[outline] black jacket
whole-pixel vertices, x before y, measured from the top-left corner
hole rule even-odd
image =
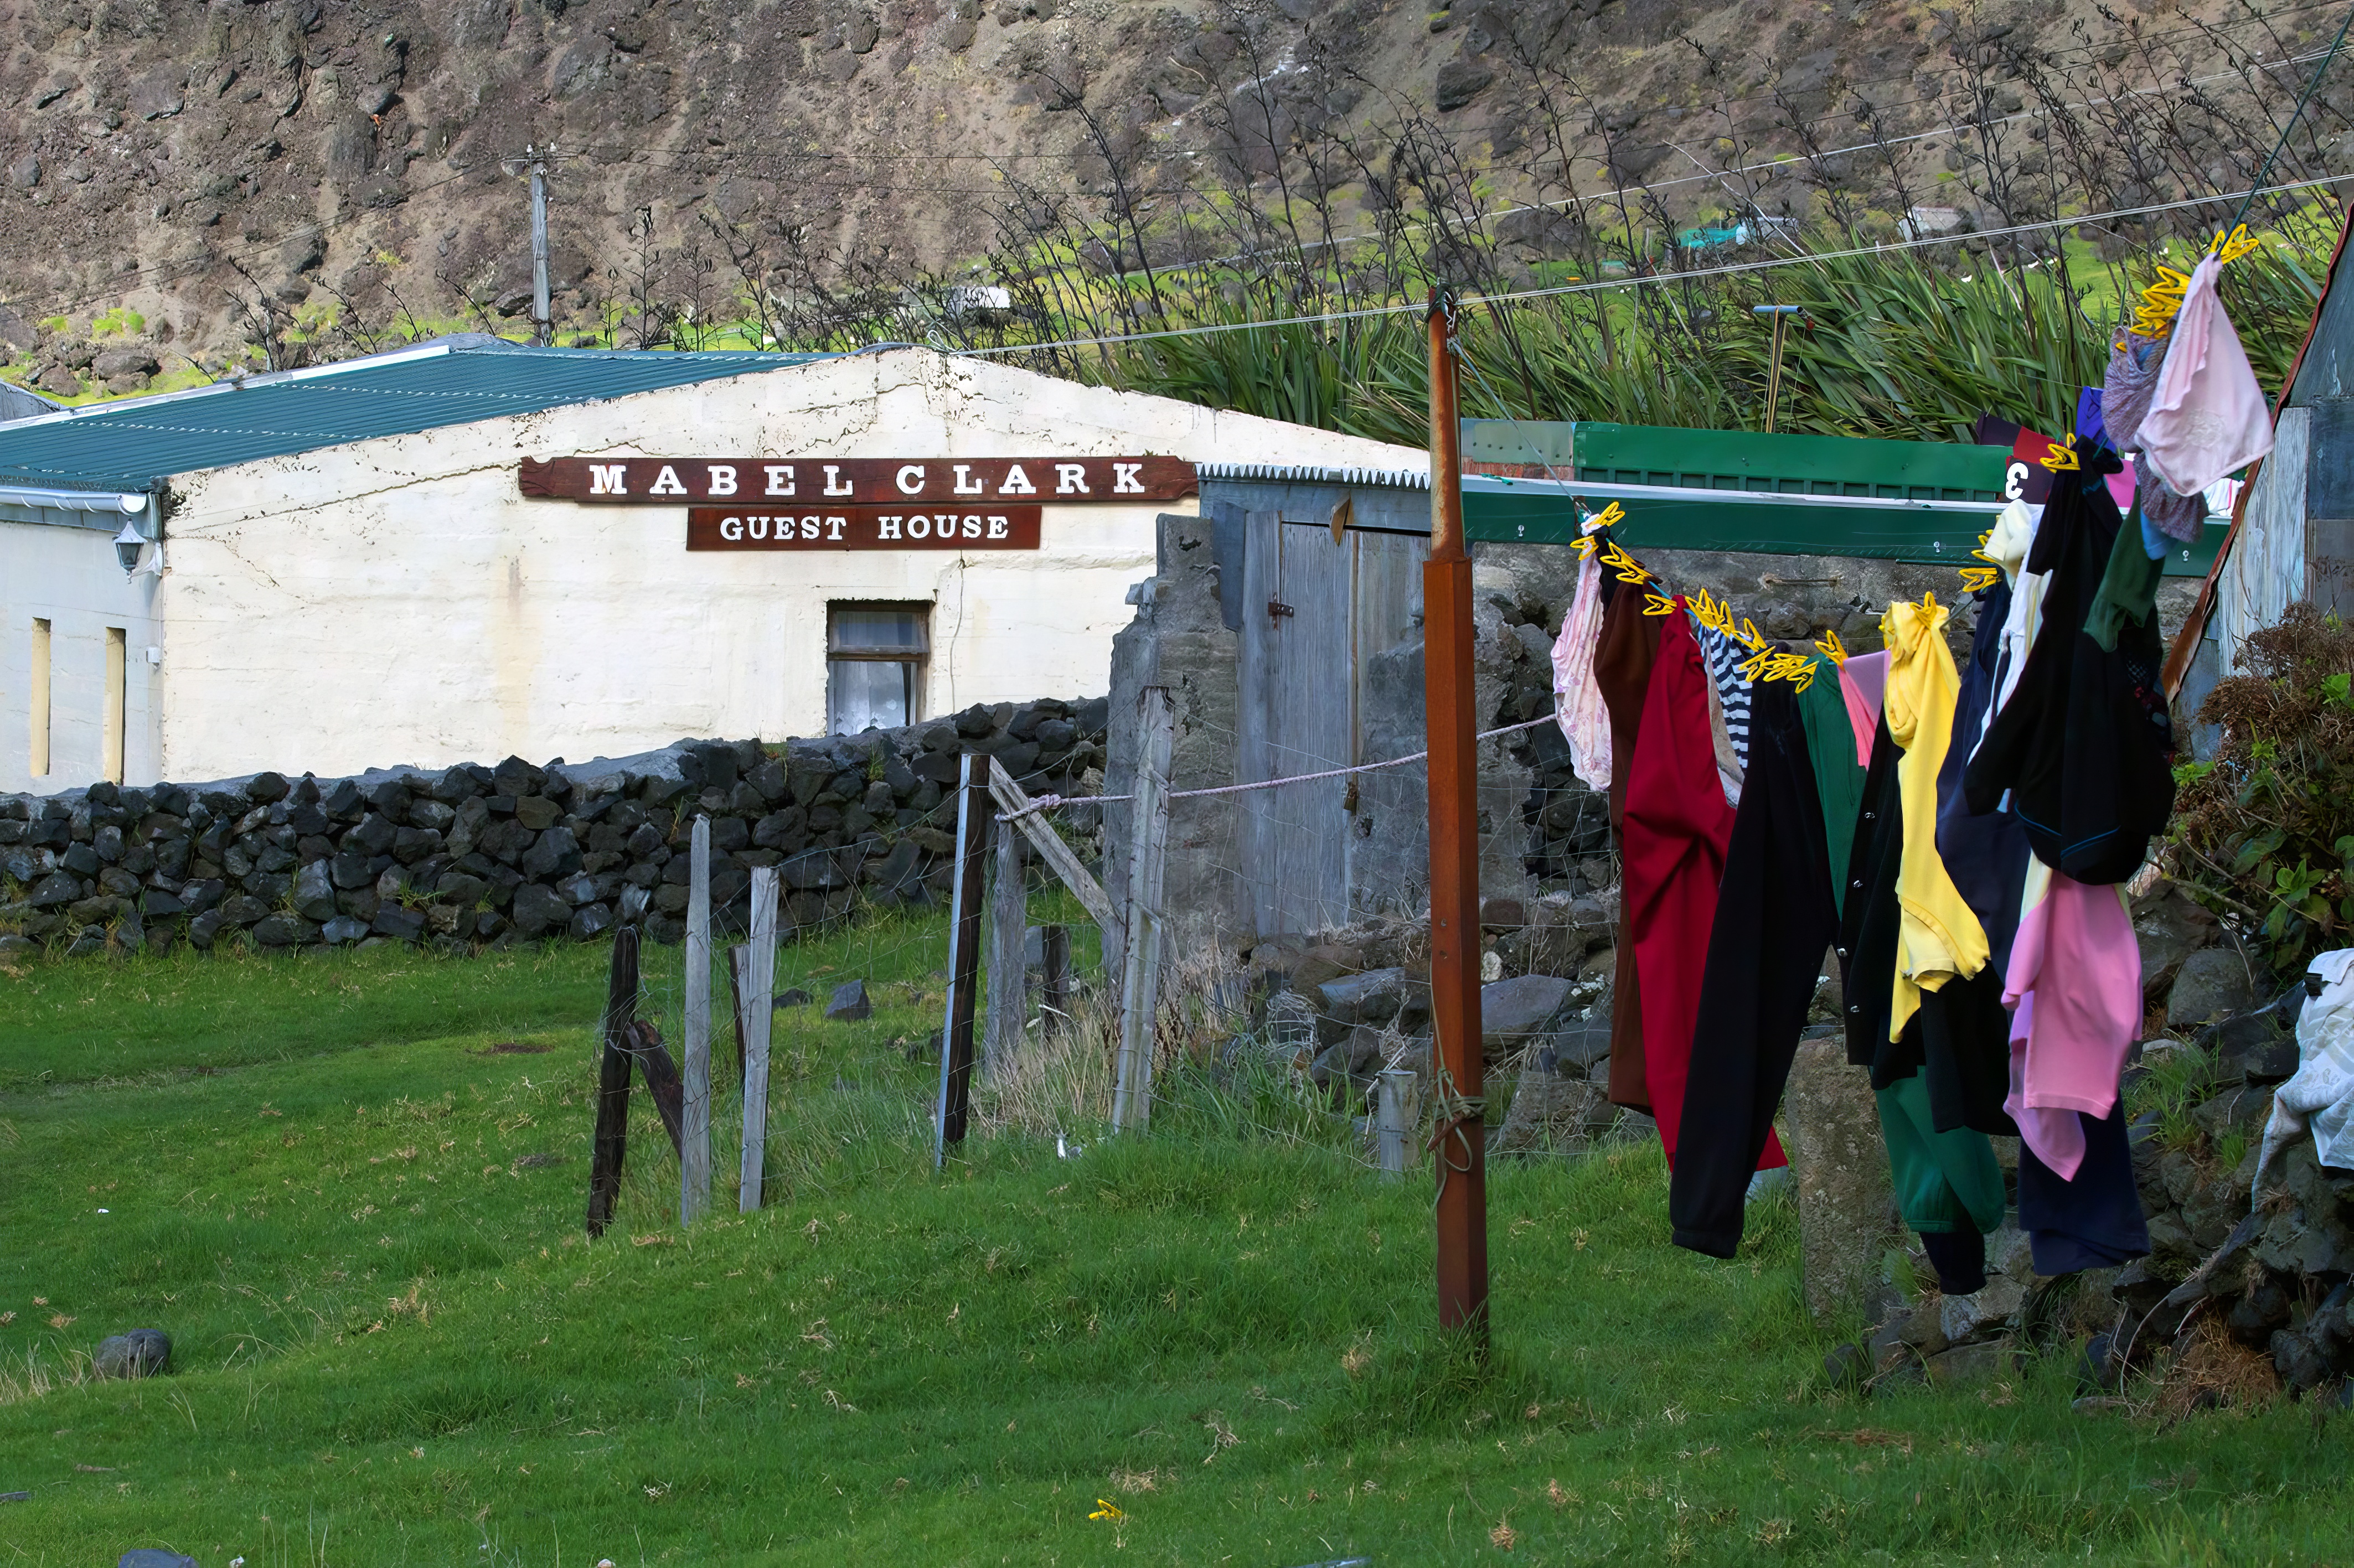
[[[1991,963],[1968,980],[1956,979],[1921,996],[1919,1007],[1898,1040],[1888,1039],[1901,921],[1897,883],[1903,857],[1903,825],[1897,765],[1903,754],[1892,739],[1883,715],[1878,730],[1851,851],[1850,881],[1840,924],[1837,953],[1842,967],[1842,1009],[1850,1063],[1870,1068],[1872,1089],[1883,1090],[1925,1070],[1935,1132],[1969,1127],[1996,1136],[2017,1133],[2002,1107],[2008,1087],[2008,1011],[2002,1006],[2002,973]]]
[[[1746,1189],[1772,1128],[1827,948],[1836,928],[1820,803],[1797,697],[1787,682],[1754,683],[1747,769],[1726,856],[1709,943],[1670,1191],[1670,1214],[1675,1244],[1715,1257],[1733,1257],[1741,1240]]]
[[[2128,878],[2141,866],[2151,836],[2164,830],[2173,800],[2171,724],[2159,679],[2164,657],[2156,617],[2121,626],[2115,650],[2105,650],[2084,628],[2114,550],[2142,548],[2137,531],[2126,528],[2102,479],[2121,463],[2098,445],[2078,437],[2073,445],[2082,471],[2057,473],[2027,567],[2053,573],[2043,600],[2041,627],[2014,695],[1995,719],[1963,779],[1969,810],[1980,815],[1999,809],[2006,790],[2038,859],[2080,882],[2106,885]]]

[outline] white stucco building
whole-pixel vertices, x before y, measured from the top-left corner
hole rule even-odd
[[[525,464],[566,458],[675,459],[708,500],[716,462],[741,470],[744,504],[793,508],[849,490],[822,461],[891,459],[889,501],[948,460],[1154,458],[1400,469],[1424,461],[1413,450],[906,347],[836,357],[535,349],[468,336],[357,361],[0,424],[0,790],[58,790],[101,779],[201,780],[271,768],[334,774],[390,765],[632,754],[688,736],[783,737],[1000,701],[1102,694],[1128,587],[1154,571],[1154,516],[1194,510],[1194,499],[1123,498],[1104,484],[1057,495],[1042,471],[1035,547],[688,548],[688,504],[636,493],[623,505],[524,493]],[[758,500],[763,464],[803,471],[792,502]]]

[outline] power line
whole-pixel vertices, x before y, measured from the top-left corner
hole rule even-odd
[[[1643,182],[1634,189],[1643,194],[1704,181],[1721,181],[1765,172],[1801,168],[1829,159],[1946,136],[1961,137],[1971,130],[2164,94],[2181,86],[2198,86],[2239,77],[2235,70],[2186,79],[2173,90],[2155,88],[2055,106],[2043,106],[1999,117],[1845,146],[1810,154],[1787,154],[1725,170],[1710,170],[1656,182]],[[1485,224],[1526,212],[1552,211],[1624,200],[1628,187],[1618,185],[1609,192],[1509,207],[1479,215],[1477,221]],[[1255,259],[1260,252],[1247,251],[1200,261],[1182,262],[1162,270],[1178,272],[1207,266],[1229,265]],[[1301,249],[1320,249],[1379,239],[1379,233],[1363,233],[1304,242]],[[2274,64],[2284,67],[2321,59],[2325,67],[2338,46],[2285,58]],[[1697,155],[1679,143],[1661,143],[1698,162]],[[2271,164],[2269,159],[2254,183],[2259,187]],[[2280,144],[2285,146],[2289,133],[2285,128]],[[1426,218],[1412,227],[1428,228]]]
[[[2260,186],[2288,142],[2306,108],[2319,87],[2329,67],[2346,40],[2349,27],[2354,29],[2354,7],[2349,7],[2347,16],[2310,81],[2298,100],[2274,144],[2258,169],[2253,184]],[[2244,200],[2229,227],[2236,228],[2248,208]]]
[[[1511,304],[1543,298],[1695,281],[1962,243],[2210,206],[2253,196],[2282,194],[2353,180],[2351,173],[2247,190],[2031,222],[1962,235],[1956,234],[1699,269],[1639,275],[1615,281],[1585,281],[1491,294],[1462,296],[1462,306]],[[1426,307],[1415,302],[1242,323],[1221,323],[999,346],[946,351],[963,357],[986,357],[1065,348],[1079,348],[1376,318],[1423,312]]]
[[[1964,133],[1980,124],[2008,124],[2057,112],[2158,96],[2179,89],[2241,78],[2243,70],[2221,70],[2183,79],[2171,88],[2159,86],[2081,101],[2075,104],[2027,109],[1989,121],[1980,121],[1848,145],[1815,154],[1787,154],[1722,170],[1710,170],[1640,185],[1638,190],[1652,191],[1801,166],[1815,159],[1835,157]],[[623,153],[649,159],[714,160],[722,166],[709,173],[741,173],[764,183],[781,184],[791,176],[729,167],[747,155],[785,160],[839,162],[871,157],[892,161],[907,158],[954,158],[1000,161],[1002,157],[1066,157],[1074,159],[1090,154],[1085,148],[1066,154],[858,154],[832,152],[738,154],[724,151],[715,154],[594,143],[556,154],[567,159],[599,153]],[[134,279],[160,286],[203,275],[226,264],[254,260],[315,225],[305,223],[278,235],[254,242],[243,252],[212,254],[146,263],[115,275],[108,288],[80,296],[49,302],[48,309],[73,310],[120,295],[126,281]],[[917,195],[967,196],[1002,196],[1002,189],[922,185],[899,185],[843,183],[802,187],[822,196]],[[2283,7],[2261,16],[2243,17],[2211,27],[2189,26],[2147,36],[2135,42],[2145,45],[2183,36],[2211,37],[2215,32],[2255,25],[2285,16],[2326,8],[2343,0],[2314,0],[2313,4]],[[2317,59],[2324,63],[2290,117],[2292,129],[2347,34],[2343,27],[2330,49],[2287,56],[2274,61],[2251,61],[2250,66],[2267,72]],[[1480,216],[1479,222],[1490,222],[1523,212],[1553,210],[1624,197],[1625,186],[1609,193],[1503,207]],[[410,197],[446,186],[479,171],[476,165],[465,165],[410,188]],[[2287,143],[2290,132],[2286,128],[2251,187],[2251,196],[2264,192],[2263,178]],[[1361,234],[1309,241],[1306,248],[1320,249],[1379,238],[1377,234]],[[1229,264],[1252,259],[1256,252],[1245,252],[1225,258],[1183,264],[1170,270],[1181,271],[1207,265]],[[2111,42],[2073,46],[2052,54],[2087,53],[2115,44]],[[1170,199],[1189,194],[1189,187],[1144,193],[1151,199]],[[5,302],[14,309],[42,309],[30,304],[30,295]],[[1800,122],[1816,125],[1840,117],[1834,112]],[[2279,189],[2305,188],[2309,185],[2335,183],[2325,179]],[[1659,143],[1695,156],[1681,143]],[[2009,232],[2027,231],[2052,225],[2028,225]],[[1719,100],[1720,111],[1726,103],[1749,101],[1744,99]],[[2208,197],[2170,206],[2201,205]],[[1683,272],[1681,277],[1706,276],[1704,272]],[[1894,75],[1865,82],[1899,79]],[[2098,221],[2095,217],[2064,222]],[[2163,207],[2134,211],[2168,210]],[[1440,128],[1453,132],[1469,127]]]

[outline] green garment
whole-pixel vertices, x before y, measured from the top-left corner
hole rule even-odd
[[[2123,624],[2128,620],[2137,627],[2147,622],[2155,611],[2155,595],[2160,582],[2166,557],[2150,558],[2145,546],[2141,509],[2136,505],[2118,532],[2102,579],[2086,619],[2084,629],[2104,652],[2115,652]]]
[[[2004,1220],[2007,1198],[2003,1175],[1986,1134],[1967,1128],[1935,1133],[1928,1090],[1922,1074],[1918,1073],[1874,1093],[1902,1215],[1907,1227],[1922,1234],[1991,1234]]]
[[[1818,663],[1813,680],[1798,696],[1798,705],[1821,809],[1835,908],[1843,908],[1855,830],[1861,804],[1866,771],[1856,762],[1857,746],[1853,725],[1846,707],[1836,666],[1826,658]]]

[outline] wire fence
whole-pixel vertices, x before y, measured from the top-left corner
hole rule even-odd
[[[1218,842],[1176,835],[1150,1033],[1150,1087],[1141,1118],[1159,1135],[1310,1144],[1371,1169],[1383,1165],[1377,1088],[1384,1069],[1404,1075],[1405,1168],[1421,1168],[1430,1128],[1426,892],[1423,877],[1388,874],[1414,863],[1426,790],[1419,754],[1360,764],[1281,746],[1277,779],[1170,792],[1172,806],[1220,809],[1250,831]],[[822,1204],[827,1193],[910,1177],[932,1145],[950,1005],[954,858],[905,896],[884,902],[854,889],[836,917],[781,925],[772,995],[761,1175],[763,1206]],[[1617,874],[1596,795],[1569,775],[1532,765],[1551,715],[1499,726],[1481,737],[1482,790],[1512,809],[1482,817],[1481,853],[1503,891],[1483,909],[1484,979],[1505,984],[1511,1011],[1489,1040],[1490,1146],[1530,1159],[1575,1156],[1603,1139],[1648,1129],[1603,1100]],[[1052,832],[1099,888],[1107,871],[1105,807],[1131,800],[1133,791],[983,810],[964,850],[985,857],[982,921],[1020,934],[979,964],[968,1158],[1008,1139],[1076,1157],[1111,1133],[1123,1027],[1122,953],[1019,824]],[[759,997],[742,993],[745,900],[716,910],[710,961],[710,1215],[737,1211],[746,1127],[745,1064]],[[681,1166],[640,1086],[614,1226],[638,1236],[658,1232],[679,1216]],[[687,997],[685,948],[645,946],[634,1009],[683,1064]],[[1319,917],[1262,934],[1258,909],[1282,910],[1281,878],[1311,873],[1333,844],[1380,851],[1358,874],[1384,878],[1289,906]],[[960,804],[953,790],[913,824],[955,833]],[[1590,828],[1579,854],[1555,828],[1564,812]],[[1292,857],[1269,865],[1253,859],[1251,842],[1288,845]],[[1379,809],[1393,818],[1380,843],[1355,827]],[[794,863],[832,852],[812,850],[778,866],[788,888]]]

